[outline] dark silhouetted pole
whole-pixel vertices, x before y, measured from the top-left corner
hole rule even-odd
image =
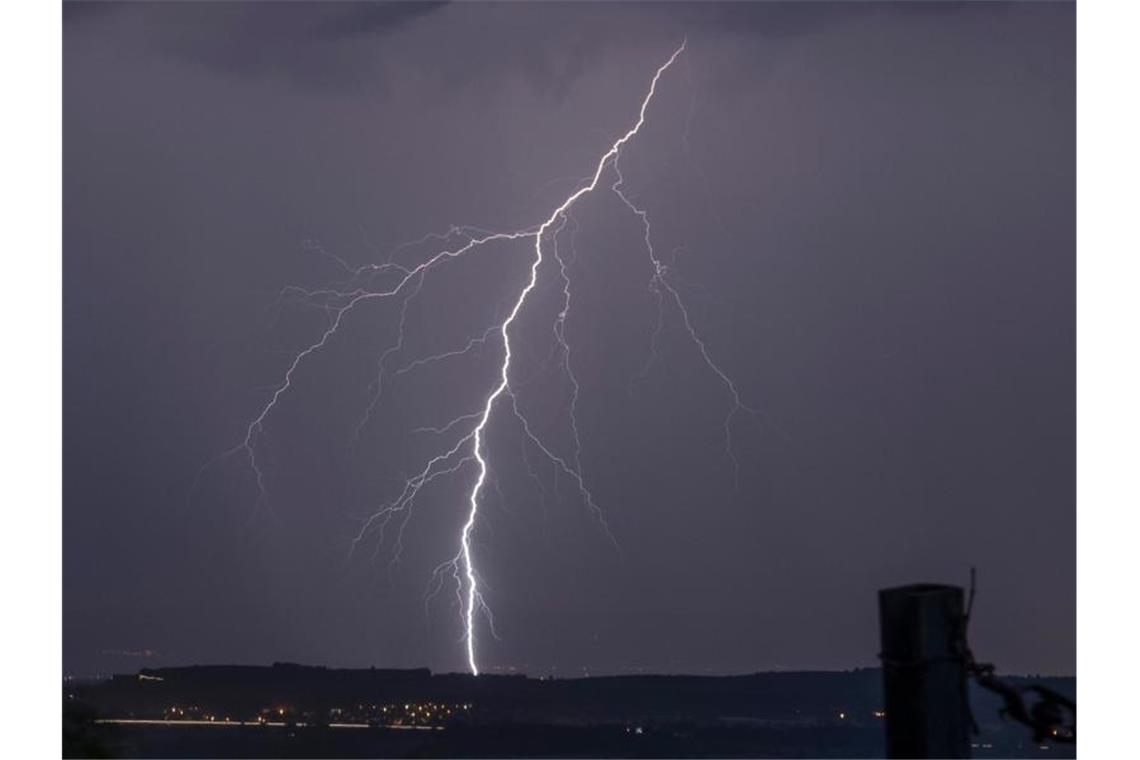
[[[879,591],[879,603],[883,674],[885,699],[887,756],[891,758],[970,758],[970,727],[966,666],[959,644],[963,612],[963,591],[960,587],[928,584],[919,584]]]

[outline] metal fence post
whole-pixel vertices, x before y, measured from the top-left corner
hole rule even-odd
[[[930,584],[917,584],[879,591],[879,603],[883,680],[885,699],[887,756],[891,758],[970,758],[970,732],[972,724],[969,711],[967,669],[959,645],[963,615],[963,591],[960,587]]]

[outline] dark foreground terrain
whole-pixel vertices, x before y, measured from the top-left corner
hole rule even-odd
[[[147,670],[94,683],[64,685],[64,754],[70,757],[414,757],[564,756],[591,757],[876,757],[884,754],[880,672],[874,669],[841,672],[766,673],[737,677],[639,676],[568,679],[536,679],[519,676],[432,674],[426,670],[339,670],[278,664],[271,667],[196,667]],[[1075,757],[1073,745],[1036,745],[1023,727],[1001,721],[997,699],[974,689],[971,702],[980,728],[973,751],[975,757]],[[1062,693],[1075,696],[1075,678],[1037,679]]]

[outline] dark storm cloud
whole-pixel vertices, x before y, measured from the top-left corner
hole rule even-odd
[[[140,39],[160,52],[211,68],[222,74],[278,76],[296,84],[315,87],[344,86],[358,81],[361,68],[375,57],[375,46],[381,44],[385,36],[439,10],[447,3],[431,2],[399,2],[389,3],[345,2],[322,3],[308,2],[180,3],[173,8],[160,4],[140,4],[125,10],[144,29]]]
[[[64,0],[62,7],[62,19],[64,23],[81,22],[101,17],[119,9],[127,5],[127,3],[111,2],[103,0]]]
[[[336,14],[331,16],[316,29],[316,36],[328,39],[342,39],[374,35],[408,22],[420,16],[435,12],[445,6],[446,2],[416,2],[412,3],[366,3],[358,5],[349,5]]]
[[[590,4],[585,10],[570,2],[541,3],[541,7],[518,7],[513,3],[388,2],[107,3],[97,2],[65,2],[65,19],[82,19],[115,9],[131,15],[138,26],[130,42],[150,45],[155,51],[214,69],[220,74],[277,77],[297,86],[337,90],[361,86],[363,70],[382,69],[393,60],[407,60],[405,45],[392,45],[391,36],[433,14],[450,13],[463,18],[467,33],[457,38],[435,39],[430,26],[416,44],[441,50],[418,63],[443,80],[467,84],[489,74],[523,73],[537,90],[561,95],[583,71],[587,60],[625,39],[680,39],[688,34],[733,34],[762,41],[800,36],[869,15],[946,14],[993,12],[1004,3],[792,2],[674,2],[655,6],[638,3]]]
[[[746,87],[767,70],[774,55],[767,46],[868,17],[973,16],[1006,12],[1007,3],[885,2],[747,2],[599,3],[551,2],[545,3],[351,2],[115,3],[65,2],[65,20],[98,20],[115,14],[123,17],[120,30],[104,27],[104,33],[139,55],[139,66],[154,55],[202,66],[222,77],[255,77],[333,96],[367,88],[369,97],[384,98],[392,82],[410,70],[425,75],[446,88],[476,87],[488,78],[520,78],[537,94],[561,100],[592,63],[632,44],[666,46],[688,36],[713,47],[732,40],[755,49],[751,73],[722,72],[718,81],[702,83],[709,88]],[[439,26],[463,29],[459,35],[439,35]],[[434,26],[426,21],[434,16],[447,19]]]
[[[505,422],[492,432],[494,481],[478,546],[503,640],[486,640],[487,663],[547,669],[743,670],[874,664],[874,589],[913,580],[960,581],[972,562],[982,575],[974,649],[1009,670],[1073,670],[1073,6],[1061,4],[454,4],[426,7],[331,4],[148,3],[84,10],[67,3],[64,44],[65,661],[84,673],[121,667],[99,653],[151,649],[172,661],[296,661],[461,668],[453,616],[444,603],[425,621],[421,591],[432,566],[452,553],[463,483],[442,484],[422,500],[399,572],[345,559],[345,540],[433,443],[410,430],[466,411],[493,372],[494,350],[396,382],[358,442],[352,438],[398,315],[391,306],[355,312],[336,341],[303,368],[262,439],[270,497],[259,503],[240,457],[199,469],[238,440],[295,352],[325,329],[322,310],[281,307],[284,285],[319,285],[341,274],[333,261],[313,254],[313,240],[353,264],[382,260],[393,246],[459,222],[505,230],[541,221],[629,122],[651,71],[684,35],[691,47],[662,86],[645,132],[622,157],[630,189],[646,206],[703,335],[762,416],[735,429],[743,469],[736,489],[723,449],[724,395],[671,316],[663,332],[661,361],[640,381],[655,317],[638,223],[606,192],[580,206],[574,315],[567,326],[581,371],[583,464],[624,552],[619,561],[580,505],[527,476],[518,431]],[[408,358],[463,344],[473,327],[500,315],[525,267],[525,250],[501,246],[439,271],[409,314]],[[544,369],[558,289],[546,281],[519,336],[520,401],[562,446],[566,387]]]

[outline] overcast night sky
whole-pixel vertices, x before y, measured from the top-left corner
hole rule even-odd
[[[667,299],[660,327],[641,222],[613,191],[612,164],[557,237],[573,291],[564,331],[577,381],[582,473],[620,548],[616,550],[573,486],[527,438],[503,401],[485,431],[489,475],[472,544],[498,638],[479,620],[479,659],[485,669],[559,674],[845,668],[877,664],[877,589],[921,580],[962,584],[979,568],[972,649],[1004,672],[1075,673],[1075,9],[1072,3],[529,4],[67,3],[64,13],[64,671],[83,675],[165,664],[302,662],[338,666],[467,668],[452,586],[424,605],[432,568],[454,556],[475,471],[469,463],[419,494],[394,566],[391,540],[349,546],[362,521],[464,434],[415,432],[477,411],[499,378],[501,342],[385,378],[382,396],[360,434],[382,354],[396,343],[402,299],[375,299],[349,311],[328,343],[304,359],[256,438],[265,497],[239,445],[297,354],[329,328],[330,311],[287,288],[345,287],[348,268],[386,262],[396,246],[457,224],[504,232],[537,226],[590,176],[603,153],[633,125],[653,73],[685,39],[687,49],[662,76],[642,129],[620,153],[625,192],[651,220],[653,245],[709,354],[755,411],[731,422],[737,483],[721,426],[732,400]],[[533,239],[485,245],[431,270],[405,312],[404,343],[387,358],[389,370],[462,346],[505,318],[530,273]],[[557,455],[572,457],[571,389],[552,330],[564,293],[549,255],[512,331],[511,387],[522,411]],[[397,249],[393,261],[410,268],[441,249],[434,240]]]

